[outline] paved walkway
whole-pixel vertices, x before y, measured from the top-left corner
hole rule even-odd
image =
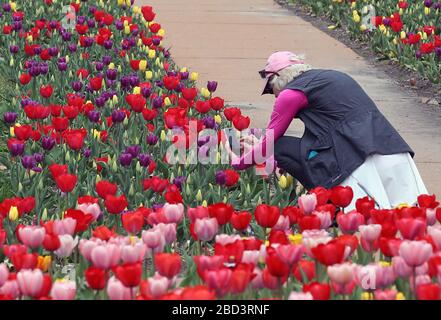
[[[441,110],[435,111],[428,106],[420,104],[420,99],[403,89],[395,83],[383,72],[370,65],[353,51],[334,39],[270,0],[137,0],[138,5],[145,4],[152,5],[157,13],[157,19],[166,30],[166,45],[170,46],[173,57],[179,66],[187,66],[200,73],[200,86],[204,86],[207,80],[219,80],[218,92],[229,104],[239,106],[252,118],[252,126],[264,128],[272,108],[273,98],[268,96],[260,96],[262,81],[256,72],[263,67],[269,54],[278,50],[286,50],[306,54],[307,61],[315,67],[332,68],[346,72],[353,76],[369,94],[389,120],[398,130],[416,152],[417,164],[429,191],[441,197]],[[293,122],[288,134],[301,135],[303,130],[300,122]]]

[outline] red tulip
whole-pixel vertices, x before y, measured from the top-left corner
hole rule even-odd
[[[142,113],[143,117],[146,121],[150,121],[157,117],[158,113],[157,109],[150,109],[146,108],[142,110]]]
[[[441,287],[437,284],[431,283],[427,283],[425,284],[421,284],[417,286],[416,293],[418,300],[440,300],[441,296]]]
[[[103,81],[103,78],[99,77],[93,77],[95,78],[91,78],[89,83],[90,83],[91,88],[95,91],[99,91],[101,89]]]
[[[135,211],[131,212],[128,212],[121,215],[121,218],[123,226],[128,233],[132,234],[136,234],[141,231],[142,228],[144,224],[144,216],[142,212],[140,211]]]
[[[42,105],[27,105],[23,108],[26,115],[29,119],[35,120],[39,120],[44,119],[48,117],[50,113],[50,108]]]
[[[280,210],[278,207],[274,206],[270,206],[266,204],[261,204],[256,207],[254,214],[256,220],[259,225],[265,228],[271,228],[276,225],[280,215]]]
[[[313,261],[305,260],[300,260],[294,267],[292,272],[295,277],[299,282],[306,283],[312,280],[315,276],[315,264]]]
[[[178,77],[174,76],[165,76],[163,79],[163,83],[165,88],[170,91],[175,89],[179,84],[180,81]]]
[[[116,233],[112,230],[110,230],[107,226],[101,225],[103,226],[96,227],[96,229],[92,231],[92,235],[93,237],[98,238],[104,241],[108,241],[111,238],[116,236]]]
[[[272,276],[279,277],[285,277],[289,274],[290,270],[289,265],[284,262],[274,250],[271,247],[267,249],[267,253],[265,261],[269,272]]]
[[[32,79],[31,75],[27,73],[25,73],[20,75],[19,80],[22,85],[25,85],[29,83]]]
[[[116,277],[124,286],[129,287],[135,287],[139,285],[141,281],[142,273],[142,265],[139,261],[138,263],[134,263],[130,264],[128,263],[116,266],[113,270]]]
[[[153,8],[150,6],[142,6],[141,8],[141,12],[145,20],[149,22],[153,21],[156,15],[153,11]]]
[[[414,240],[419,237],[423,237],[425,235],[426,231],[426,221],[422,219],[416,218],[403,218],[396,221],[396,225],[401,235],[404,239],[410,240]]]
[[[303,292],[309,292],[313,296],[314,300],[329,300],[330,296],[330,293],[331,289],[329,285],[325,283],[313,282],[312,283],[306,284],[303,287]]]
[[[224,106],[224,100],[222,98],[218,97],[214,97],[209,100],[210,105],[212,109],[217,111],[221,110]]]
[[[146,99],[140,94],[128,94],[125,98],[127,103],[130,105],[131,109],[135,112],[142,112],[146,104]]]
[[[285,245],[290,243],[285,231],[272,229],[268,237],[268,240],[270,244],[278,244]]]
[[[60,190],[65,193],[70,192],[74,189],[77,182],[77,176],[73,174],[62,174],[56,177],[55,176],[55,181]]]
[[[303,216],[303,211],[299,208],[295,206],[290,206],[283,208],[282,214],[283,216],[287,216],[289,218],[290,226],[291,226],[297,223],[299,219]]]
[[[38,253],[32,253],[14,252],[10,257],[12,263],[16,271],[20,271],[22,269],[34,269],[37,267],[38,259]]]
[[[48,233],[46,231],[45,237],[43,243],[43,248],[48,251],[54,251],[58,249],[61,245],[61,243],[59,239],[59,236],[54,234]]]
[[[46,85],[48,86],[41,86],[40,89],[40,95],[44,98],[50,98],[53,93],[53,89],[51,85]]]
[[[420,207],[425,208],[429,208],[433,209],[437,207],[440,204],[438,203],[440,202],[436,201],[436,197],[433,193],[432,195],[422,195],[418,196],[418,203]]]
[[[250,119],[248,116],[244,116],[241,115],[237,116],[233,119],[233,124],[236,129],[240,131],[241,131],[248,128],[250,124]]]
[[[79,107],[71,105],[67,106],[64,106],[62,110],[63,110],[64,115],[70,120],[71,120],[75,119],[78,115],[80,110]]]
[[[233,206],[220,202],[222,203],[211,204],[213,205],[208,206],[209,213],[210,217],[213,217],[217,219],[219,225],[224,225],[229,222],[234,210]]]
[[[240,176],[235,170],[229,169],[227,169],[222,172],[224,172],[226,176],[225,181],[225,186],[230,187],[235,185],[238,181],[240,177]]]
[[[359,226],[365,223],[364,216],[360,213],[354,210],[352,212],[346,213],[341,212],[338,214],[336,219],[339,227],[343,234],[349,234],[353,233],[357,231]]]
[[[168,253],[156,253],[154,256],[154,263],[156,271],[161,275],[170,279],[179,274],[181,270],[181,258],[179,254],[173,253],[174,254]]]
[[[52,280],[51,275],[46,273],[47,274],[43,274],[43,283],[39,293],[35,297],[35,299],[41,299],[50,295],[50,293],[52,286]]]
[[[215,243],[214,249],[215,255],[217,255],[224,256],[225,260],[232,263],[238,263],[242,260],[244,248],[244,244],[243,241],[237,240],[234,242],[223,245],[219,243]]]
[[[371,214],[371,210],[375,208],[375,200],[371,199],[367,196],[356,200],[356,211],[361,213],[364,217],[366,221],[370,218]]]
[[[117,191],[117,185],[108,181],[104,180],[102,180],[97,183],[96,184],[96,191],[99,196],[104,199],[108,196],[106,195],[115,195]]]
[[[84,273],[85,277],[86,280],[89,287],[94,290],[102,290],[105,288],[107,280],[107,274],[106,270],[91,266],[90,267],[86,269]]]
[[[230,282],[230,292],[234,294],[240,294],[244,292],[247,288],[252,279],[256,276],[253,272],[254,266],[251,264],[239,264],[233,271]]]
[[[334,264],[343,262],[345,251],[345,247],[342,243],[336,242],[329,242],[325,244],[320,244],[317,246],[312,248],[311,251],[317,261],[324,265],[328,266]]]
[[[197,94],[197,89],[195,88],[183,88],[182,91],[182,95],[184,99],[188,101],[192,101],[196,98]]]
[[[210,111],[210,105],[208,101],[197,101],[195,105],[195,108],[199,113],[204,114]]]
[[[197,285],[199,286],[191,287],[184,287],[179,297],[183,300],[214,300],[216,299],[216,295],[214,291],[202,285]]]
[[[280,278],[272,275],[269,270],[268,268],[265,268],[262,273],[262,279],[265,287],[271,290],[274,290],[279,288],[286,282],[287,278],[288,277],[282,277]]]
[[[307,215],[300,217],[298,220],[298,224],[302,232],[306,230],[320,229],[321,225],[321,221],[319,217],[315,215]]]
[[[106,208],[109,213],[114,214],[118,214],[125,210],[125,209],[128,205],[125,195],[117,196],[111,195],[107,195],[104,203]]]
[[[230,219],[230,222],[235,229],[239,231],[241,231],[247,229],[252,219],[252,214],[246,211],[241,211],[239,212],[234,212]]]
[[[331,189],[331,194],[330,199],[335,206],[340,207],[346,207],[352,202],[353,196],[353,192],[352,188],[348,186],[346,187],[341,186],[337,186]]]
[[[93,218],[92,214],[87,214],[80,210],[72,209],[67,209],[64,218],[71,218],[75,220],[76,220],[75,232],[82,232],[88,229],[90,223],[92,222]]]
[[[52,117],[51,121],[53,126],[54,126],[55,130],[59,132],[63,131],[67,129],[69,125],[69,119],[65,117]]]
[[[70,130],[67,130],[63,132],[63,137],[65,140],[68,146],[73,150],[77,151],[83,148],[84,142],[84,140],[87,135],[87,131],[83,129],[74,129]]]
[[[236,117],[240,115],[241,115],[241,110],[239,108],[233,107],[231,108],[225,108],[224,110],[224,114],[228,121],[231,121]]]

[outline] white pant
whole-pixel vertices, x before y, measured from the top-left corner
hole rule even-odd
[[[352,203],[346,209],[351,210],[355,209],[355,201],[360,198],[367,196],[373,198],[381,209],[389,209],[404,204],[412,205],[415,204],[419,195],[428,193],[416,166],[412,158],[409,153],[400,153],[402,154],[386,155],[375,154],[367,158],[364,163],[351,174],[346,180],[341,183],[342,186],[349,186],[353,188],[354,196]]]

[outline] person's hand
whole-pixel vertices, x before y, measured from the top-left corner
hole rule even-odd
[[[255,136],[251,134],[247,136],[246,136],[241,139],[241,145],[244,150],[244,153],[247,153],[252,150],[252,148],[260,142],[260,140]]]

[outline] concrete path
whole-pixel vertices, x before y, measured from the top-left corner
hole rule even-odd
[[[357,80],[378,105],[381,110],[416,152],[417,165],[430,192],[441,196],[441,110],[437,111],[426,105],[422,105],[416,96],[403,89],[392,80],[385,73],[370,65],[353,51],[334,39],[270,0],[136,0],[138,5],[146,4],[152,5],[157,13],[157,19],[166,30],[166,45],[171,47],[171,51],[177,65],[186,66],[200,73],[200,86],[205,86],[207,80],[218,80],[219,84],[217,93],[231,105],[240,106],[252,119],[252,127],[265,127],[272,109],[273,97],[260,95],[263,83],[256,72],[264,67],[268,54],[281,49],[306,54],[307,62],[318,68],[332,68],[349,73]],[[299,136],[304,132],[301,123],[296,121],[290,127],[289,134]]]

